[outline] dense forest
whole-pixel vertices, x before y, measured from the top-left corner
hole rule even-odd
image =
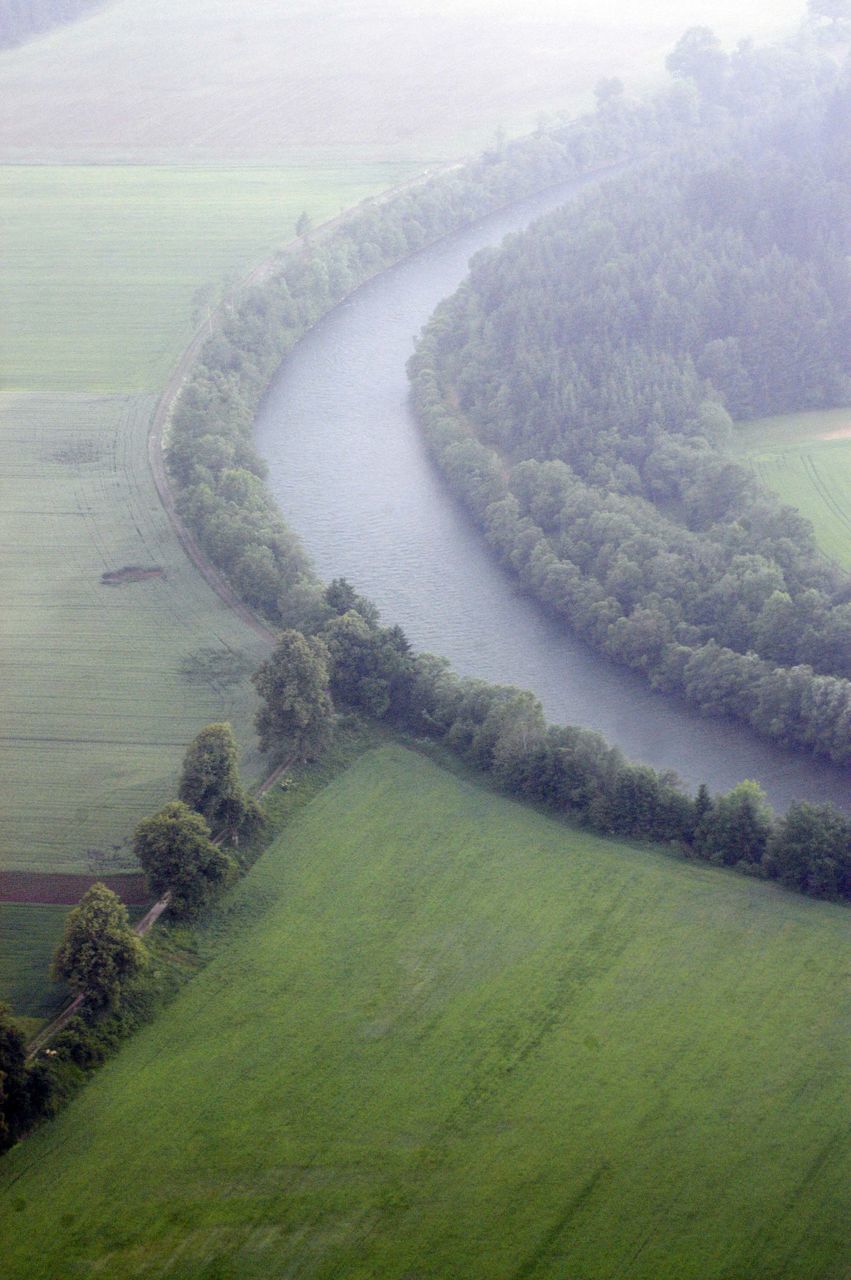
[[[819,555],[808,522],[758,487],[751,473],[724,453],[737,419],[844,403],[849,399],[847,238],[851,208],[851,84],[827,61],[799,50],[757,51],[745,45],[728,59],[707,30],[688,32],[668,60],[698,124],[661,157],[621,176],[475,261],[469,281],[436,313],[411,364],[416,403],[435,457],[500,554],[534,593],[590,642],[706,712],[744,720],[766,737],[843,763],[851,759],[851,594],[848,582]]]
[[[21,43],[59,24],[73,20],[88,11],[101,6],[106,0],[0,0],[0,48]]]

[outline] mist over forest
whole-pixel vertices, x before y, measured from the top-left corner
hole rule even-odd
[[[3,221],[0,416],[4,813],[0,834],[0,1252],[4,1280],[397,1277],[415,1280],[842,1280],[848,1273],[847,911],[851,893],[851,279],[851,9],[847,0],[625,4],[500,0],[256,0],[0,0],[0,217]]]

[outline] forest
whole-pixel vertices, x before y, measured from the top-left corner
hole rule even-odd
[[[416,403],[433,455],[498,552],[532,592],[594,646],[645,675],[655,688],[685,698],[704,713],[739,719],[773,741],[845,764],[851,757],[851,605],[848,580],[819,554],[808,522],[759,487],[750,471],[725,454],[737,419],[847,403],[850,84],[832,64],[809,54],[741,48],[728,58],[707,31],[686,33],[668,63],[698,123],[666,155],[625,173],[474,262],[470,279],[434,316],[410,365]]]

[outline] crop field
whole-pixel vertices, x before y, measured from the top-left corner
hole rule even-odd
[[[127,841],[137,821],[173,795],[183,749],[204,723],[229,717],[244,748],[248,776],[258,777],[262,765],[252,746],[255,698],[248,678],[264,653],[263,642],[223,605],[193,568],[173,536],[149,475],[145,443],[155,396],[204,306],[213,306],[224,274],[238,274],[290,237],[301,209],[319,221],[410,172],[396,165],[349,170],[221,171],[115,168],[7,167],[0,206],[4,224],[4,332],[0,365],[7,390],[0,397],[0,551],[5,587],[1,626],[4,690],[0,715],[0,757],[7,788],[0,848],[0,867],[100,873],[132,866]]]
[[[0,1165],[0,1222],[6,1280],[67,1276],[364,1278],[378,1276],[611,1280],[839,1280],[847,1274],[844,1233],[848,1202],[846,993],[847,916],[839,907],[790,896],[769,885],[585,835],[450,775],[415,754],[390,746],[363,757],[304,809],[236,891],[215,958],[153,1024],[142,1031],[52,1124],[10,1153]]]
[[[126,843],[138,821],[173,796],[183,751],[194,734],[209,720],[230,718],[243,744],[252,743],[253,692],[247,679],[264,652],[263,642],[225,607],[194,569],[173,536],[147,468],[145,445],[151,397],[28,396],[5,397],[0,404],[0,508],[3,512],[2,721],[0,756],[5,786],[0,862],[4,867],[104,873],[133,865]],[[130,564],[158,570],[156,576],[109,586],[101,578]],[[249,753],[245,765],[257,777],[260,761]]]
[[[832,410],[780,415],[737,425],[736,448],[749,462],[761,482],[812,522],[818,543],[827,556],[843,567],[851,569],[851,407]]]
[[[68,994],[65,984],[50,981],[48,970],[55,950],[61,938],[69,910],[68,906],[0,903],[0,991],[16,1015],[31,1019],[44,1019],[56,1013]]]
[[[159,389],[199,320],[219,300],[225,278],[235,279],[294,236],[295,222],[303,210],[317,223],[411,175],[412,167],[396,164],[342,167],[306,164],[291,168],[196,169],[137,166],[7,166],[0,170],[0,216],[4,229],[0,261],[4,292],[3,342],[0,368],[5,388],[57,392],[122,392]]]
[[[498,126],[510,131],[533,129],[538,113],[584,109],[600,76],[618,75],[643,85],[662,76],[664,55],[689,26],[706,21],[706,5],[698,0],[659,0],[617,13],[589,0],[546,0],[524,8],[498,0],[411,0],[402,6],[385,0],[346,0],[332,9],[313,0],[285,4],[267,0],[250,5],[204,0],[116,0],[85,18],[0,57],[0,156],[5,159],[206,160],[218,157],[288,160],[297,148],[348,148],[350,159],[394,155],[425,160],[453,158],[491,143]],[[769,35],[800,20],[799,0],[775,0],[770,7],[753,0],[714,0],[712,26],[731,45],[740,37]]]

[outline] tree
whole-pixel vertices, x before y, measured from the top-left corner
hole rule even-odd
[[[131,929],[126,908],[120,898],[104,884],[96,881],[69,914],[62,939],[54,956],[52,970],[54,978],[64,980],[76,994],[83,994],[92,1004],[108,1006],[120,1003],[121,994],[128,981],[145,965],[147,957],[144,945]]]
[[[273,653],[251,679],[264,702],[255,718],[263,752],[272,750],[281,755],[291,752],[301,759],[315,758],[329,744],[333,730],[333,704],[329,690],[329,655],[324,642],[316,637],[306,637],[296,630],[285,630]]]
[[[709,27],[697,26],[687,29],[666,59],[666,66],[675,79],[693,80],[702,97],[715,97],[720,91],[728,61],[719,41]]]
[[[11,1012],[6,1004],[0,1002],[0,1152],[7,1150],[23,1132],[29,1111],[25,1069],[26,1055],[26,1046],[24,1038],[12,1019]]]
[[[848,897],[851,893],[851,822],[832,806],[801,802],[791,806],[773,833],[765,855],[765,866],[770,876],[777,878],[788,887],[820,897]]]
[[[233,843],[238,843],[239,836],[246,833],[261,821],[261,813],[256,803],[242,788],[239,777],[237,759],[237,748],[230,723],[215,723],[207,726],[196,736],[185,754],[179,788],[179,799],[203,816],[212,830],[226,832]]]
[[[211,842],[209,826],[201,815],[194,812],[182,801],[172,801],[157,814],[139,824],[134,835],[134,851],[153,892],[161,895],[168,891],[172,894],[170,909],[177,916],[188,917],[194,915],[210,902],[217,892],[231,881],[236,873],[236,864],[229,854]]]
[[[706,812],[695,834],[695,843],[699,853],[715,862],[730,865],[739,862],[755,864],[761,863],[772,827],[772,814],[760,785],[751,780],[745,780],[715,800],[713,807]]]
[[[307,211],[302,211],[297,220],[295,225],[296,235],[300,237],[306,237],[312,229],[312,220]]]

